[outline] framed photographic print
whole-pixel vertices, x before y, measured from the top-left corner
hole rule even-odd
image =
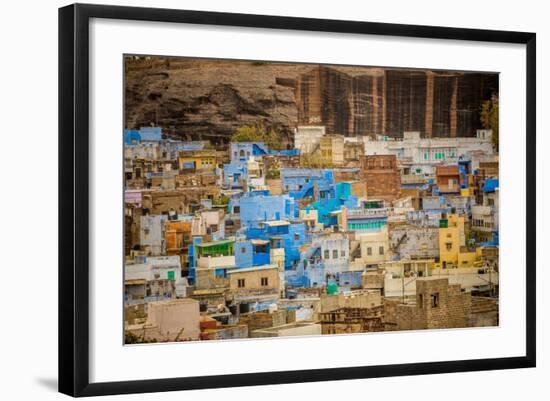
[[[59,9],[59,391],[74,396],[85,396],[531,367],[535,366],[535,33],[530,33],[270,16],[77,4]]]

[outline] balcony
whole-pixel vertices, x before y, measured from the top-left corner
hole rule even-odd
[[[370,209],[347,209],[347,215],[348,219],[376,218],[383,218],[388,216],[389,212],[389,208],[372,208]]]
[[[226,256],[210,257],[212,256],[204,257],[199,257],[197,261],[197,267],[201,269],[211,269],[232,267],[235,266],[235,256],[231,255],[232,256]]]

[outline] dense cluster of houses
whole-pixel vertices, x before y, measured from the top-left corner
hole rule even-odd
[[[127,342],[201,340],[351,333],[377,331],[498,325],[498,281],[499,209],[498,156],[493,147],[490,130],[480,130],[471,138],[424,138],[417,132],[405,132],[402,139],[329,135],[321,125],[296,128],[293,148],[278,151],[261,142],[234,142],[219,147],[205,141],[177,141],[164,138],[160,126],[125,131],[125,329]]]

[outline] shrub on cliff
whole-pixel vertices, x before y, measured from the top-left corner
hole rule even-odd
[[[231,138],[231,142],[262,142],[270,148],[268,149],[280,149],[284,148],[284,144],[280,134],[271,128],[267,128],[262,125],[246,125],[238,128],[232,136]]]

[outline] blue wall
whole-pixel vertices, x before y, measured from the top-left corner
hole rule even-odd
[[[141,127],[139,131],[140,131],[141,141],[160,141],[162,138],[162,128],[160,127]]]
[[[250,156],[256,156],[256,157],[268,154],[268,148],[264,143],[260,142],[236,142],[231,144],[230,152],[231,162],[233,163],[239,161],[247,161]]]
[[[283,168],[281,171],[281,182],[283,191],[288,192],[290,196],[296,199],[300,199],[307,196],[313,196],[313,192],[314,182],[317,182],[318,188],[321,189],[327,189],[334,185],[334,178],[332,170],[326,170],[303,168]]]
[[[332,212],[341,210],[342,205],[352,209],[358,207],[358,197],[354,195],[351,195],[351,184],[343,182],[342,183],[338,183],[328,190],[320,190],[319,199],[310,206],[318,211],[318,222],[322,223],[326,226],[334,225],[335,221],[330,219],[330,213]]]
[[[265,225],[261,227],[251,227],[246,229],[246,237],[250,239],[259,239],[270,240],[274,237],[280,238],[282,241],[282,246],[285,251],[285,269],[290,269],[300,261],[300,248],[306,243],[307,237],[306,239],[305,225],[302,223],[290,223],[292,224],[282,226],[272,227]]]
[[[189,277],[190,283],[193,284],[195,280],[196,276],[195,271],[196,273],[197,254],[197,250],[196,245],[201,244],[202,242],[202,237],[193,237],[192,242],[188,249]]]
[[[253,267],[253,247],[251,241],[240,241],[235,244],[235,264],[240,268]]]
[[[259,222],[270,220],[278,220],[283,219],[287,220],[296,218],[298,214],[298,210],[293,199],[286,195],[267,196],[259,195],[261,196],[244,197],[239,200],[240,206],[241,227],[258,227]]]
[[[239,179],[247,179],[247,168],[245,162],[231,162],[233,163],[223,165],[223,180],[224,186],[231,188],[238,188],[242,187],[242,182],[239,182]]]
[[[142,127],[138,130],[132,129],[124,129],[124,145],[135,145],[140,143],[143,141],[160,141],[162,138],[162,127]]]
[[[497,179],[486,179],[483,184],[483,186],[482,191],[485,193],[491,193],[495,191],[495,189],[499,187],[499,180]]]
[[[140,130],[126,129],[124,131],[124,143],[126,146],[131,145],[136,145],[140,143],[141,141],[141,137],[139,131]]]

